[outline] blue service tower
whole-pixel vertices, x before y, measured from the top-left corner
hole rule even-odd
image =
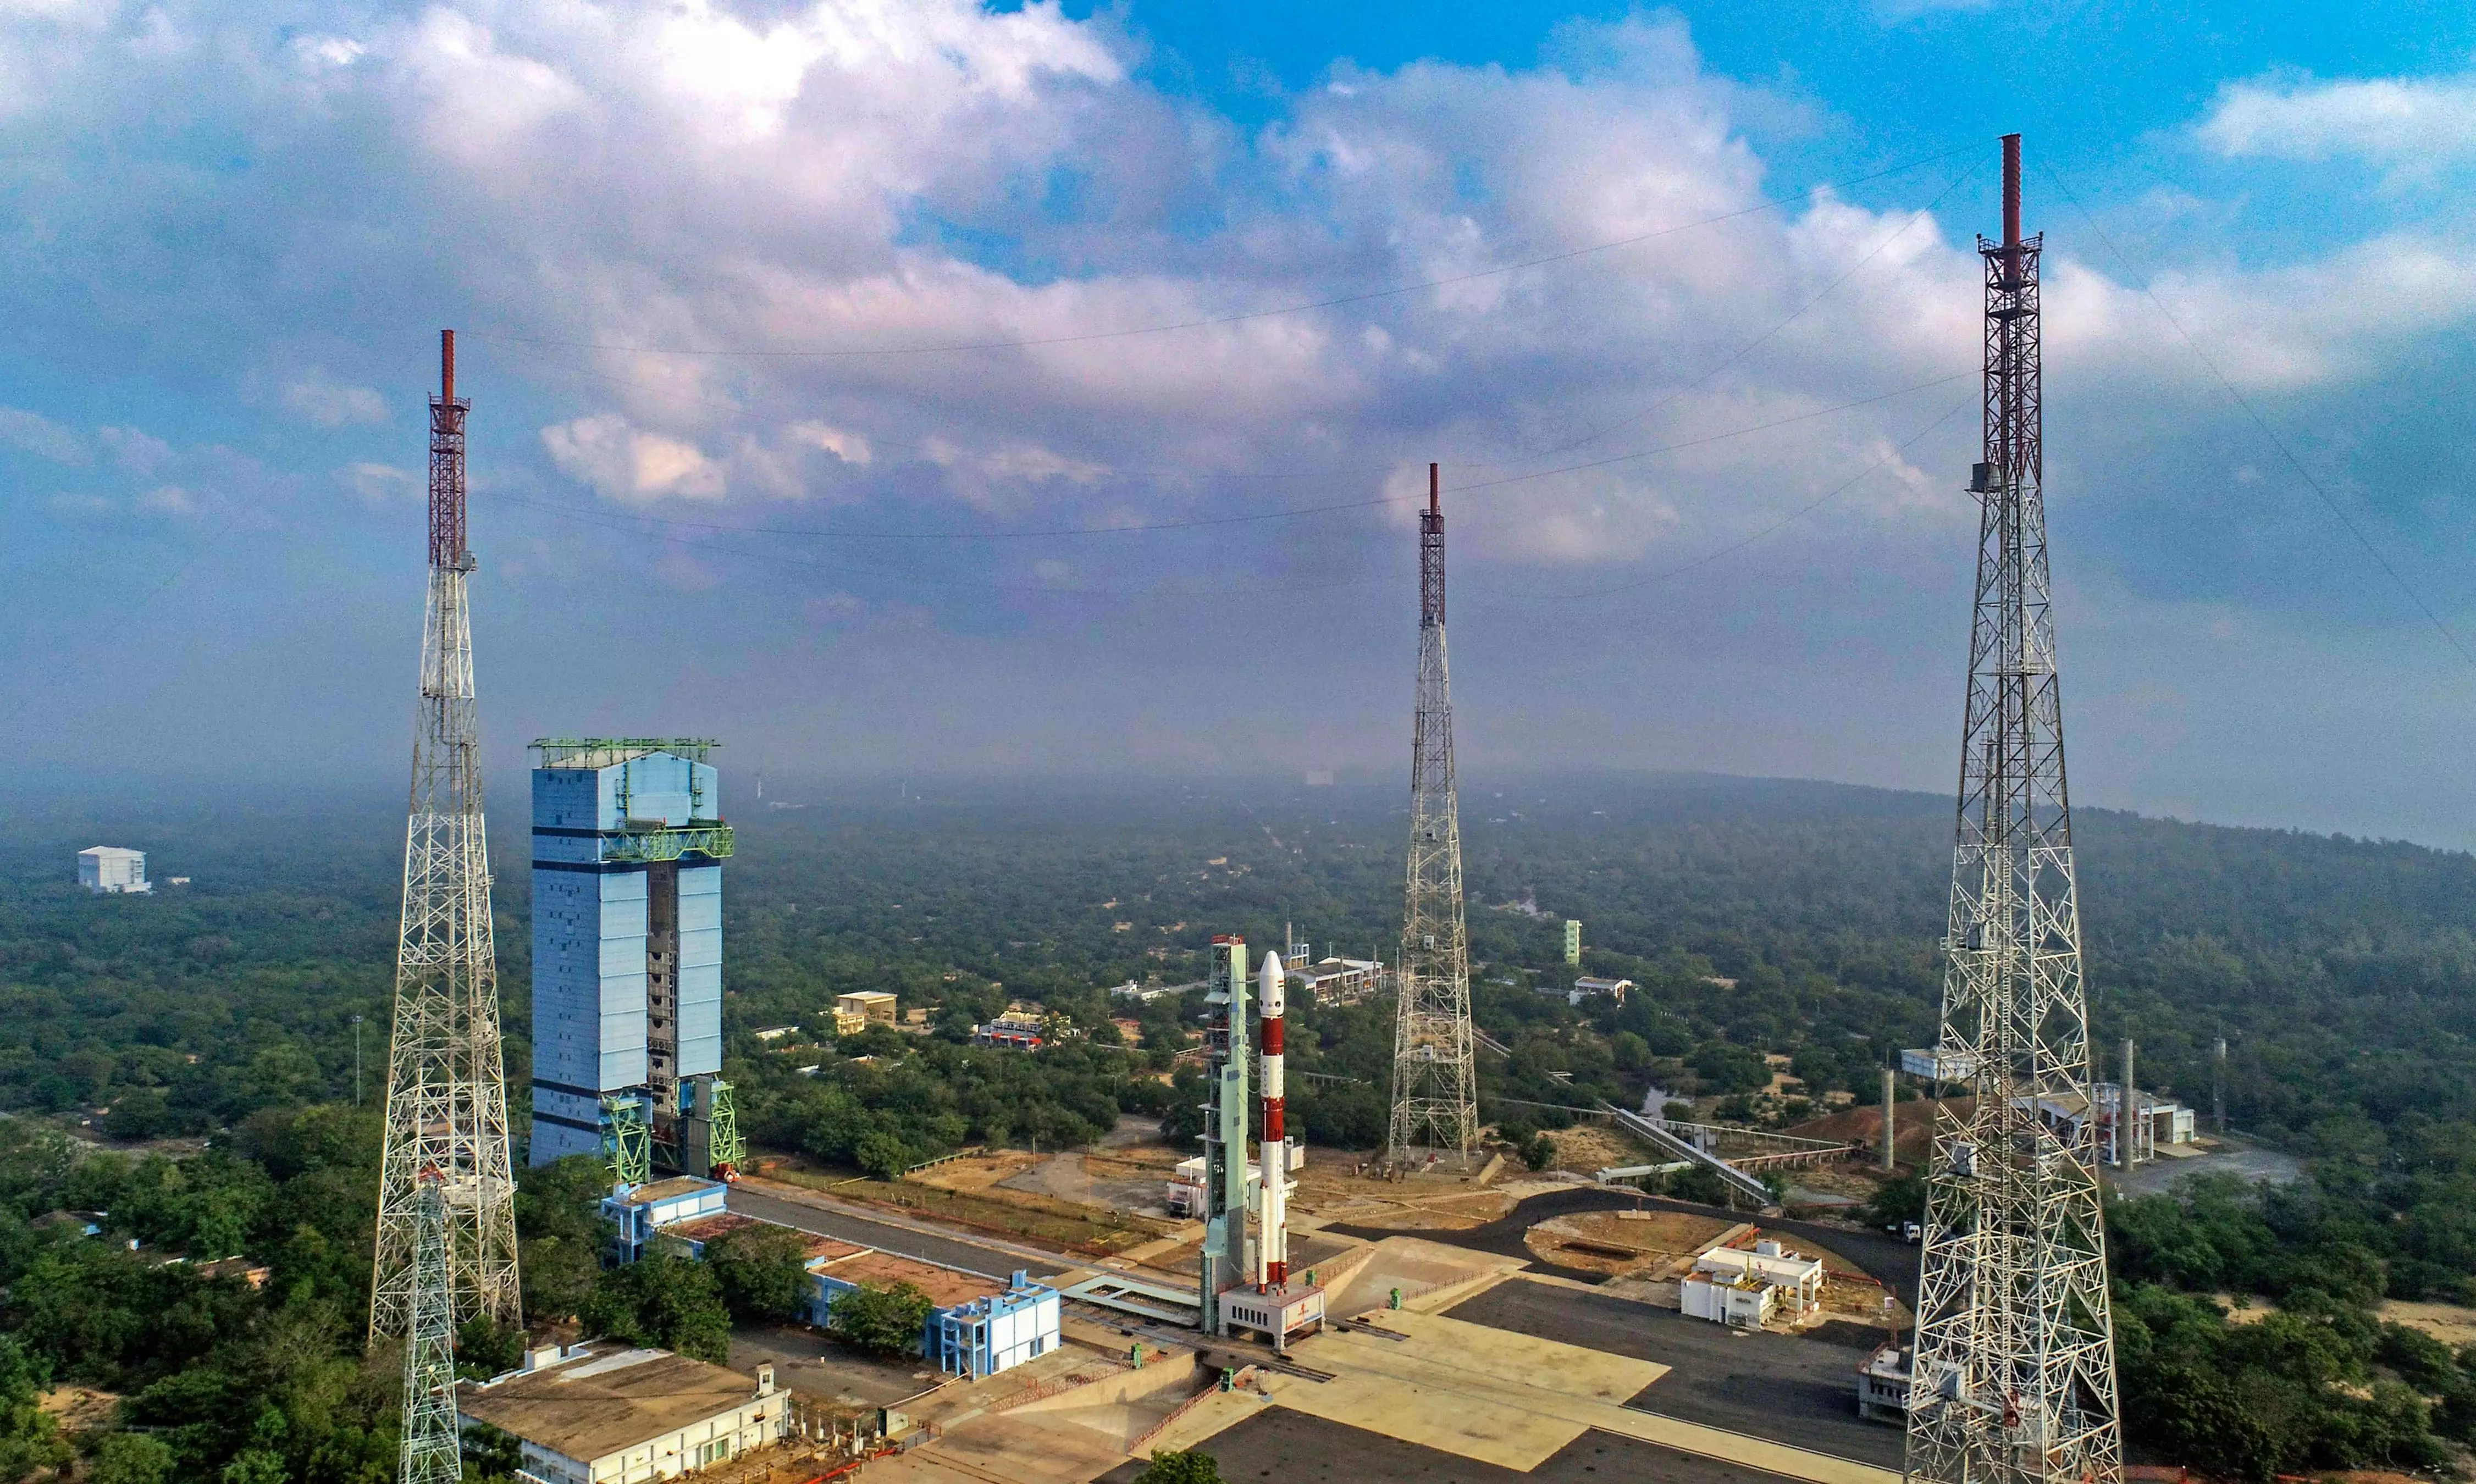
[[[718,771],[706,761],[715,743],[706,739],[537,739],[532,792],[533,991],[532,1165],[582,1152],[603,1157],[623,1188],[644,1184],[655,1172],[729,1178],[742,1154],[729,1085],[721,1080],[721,863],[732,852],[732,831],[721,817]]]

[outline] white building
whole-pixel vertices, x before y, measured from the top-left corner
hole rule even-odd
[[[1868,1420],[1898,1423],[1906,1422],[1911,1382],[1911,1352],[1895,1345],[1880,1347],[1858,1371],[1858,1404],[1860,1416]]]
[[[1827,1278],[1822,1261],[1787,1250],[1775,1240],[1762,1239],[1750,1250],[1721,1246],[1697,1256],[1695,1270],[1680,1282],[1680,1307],[1685,1314],[1739,1327],[1758,1328],[1782,1310],[1794,1320],[1817,1308]]]
[[[788,1396],[776,1393],[772,1366],[760,1366],[755,1378],[665,1350],[607,1346],[543,1347],[528,1352],[523,1369],[458,1389],[461,1424],[487,1423],[518,1439],[523,1462],[518,1479],[532,1484],[647,1484],[705,1469],[779,1442],[786,1433]]]
[[[1976,1074],[1976,1055],[1968,1050],[1944,1051],[1934,1049],[1904,1049],[1899,1054],[1899,1071],[1905,1075],[1942,1083],[1963,1083],[1974,1080]]]
[[[124,848],[98,846],[79,852],[79,879],[82,886],[92,892],[114,894],[130,893],[140,894],[151,892],[151,883],[146,879],[144,853]]]
[[[1377,991],[1384,967],[1380,960],[1328,956],[1310,965],[1302,957],[1300,961],[1291,963],[1286,967],[1288,994],[1306,998],[1317,1005],[1356,1003]]]

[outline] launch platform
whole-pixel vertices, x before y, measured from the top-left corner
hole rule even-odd
[[[1224,1291],[1219,1298],[1224,1334],[1251,1333],[1271,1343],[1279,1350],[1293,1340],[1322,1331],[1326,1298],[1325,1286],[1297,1280],[1276,1285],[1241,1285]]]

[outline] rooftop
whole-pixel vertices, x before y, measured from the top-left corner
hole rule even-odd
[[[668,754],[699,762],[708,761],[709,751],[720,744],[706,738],[536,738],[528,748],[540,754],[539,767],[548,768],[600,769],[656,754]]]
[[[637,1186],[619,1199],[623,1203],[631,1205],[646,1205],[693,1194],[713,1186],[716,1182],[692,1176],[679,1175]]]
[[[828,1262],[820,1271],[846,1283],[888,1286],[906,1281],[923,1291],[934,1304],[941,1308],[1006,1291],[1003,1283],[868,1249],[852,1256]]]
[[[616,1349],[602,1355],[578,1346],[570,1357],[534,1370],[511,1373],[488,1382],[459,1386],[459,1409],[464,1415],[574,1460],[587,1463],[749,1402],[757,1397],[757,1382],[733,1371],[658,1349]]]
[[[658,1227],[661,1234],[700,1243],[708,1243],[730,1232],[750,1227],[773,1224],[744,1214],[726,1211]],[[821,1258],[830,1260],[854,1255],[866,1249],[856,1245],[785,1226],[778,1226],[803,1239],[803,1262],[813,1262]]]

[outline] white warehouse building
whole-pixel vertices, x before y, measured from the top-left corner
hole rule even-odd
[[[755,1378],[662,1349],[546,1346],[528,1352],[523,1369],[458,1389],[460,1424],[488,1423],[519,1440],[521,1453],[520,1484],[647,1484],[706,1469],[777,1443],[786,1434],[789,1397],[775,1389],[772,1366],[759,1366]]]
[[[1679,1283],[1682,1313],[1737,1327],[1758,1328],[1782,1310],[1795,1320],[1818,1307],[1826,1280],[1823,1262],[1786,1249],[1775,1240],[1761,1239],[1751,1250],[1727,1247],[1713,1248],[1697,1257],[1694,1271]]]
[[[144,852],[117,847],[98,846],[80,851],[78,858],[80,885],[92,892],[113,894],[142,894],[151,892],[151,885],[146,877]]]

